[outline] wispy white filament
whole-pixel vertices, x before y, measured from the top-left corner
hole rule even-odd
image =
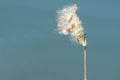
[[[86,46],[87,44],[86,38],[85,34],[84,29],[82,26],[82,23],[79,18],[77,14],[77,12],[78,8],[76,4],[72,4],[74,5],[69,6],[57,11],[58,17],[57,15],[58,20],[58,24],[57,25],[59,33],[65,35],[70,35],[75,41],[79,42],[82,46]]]

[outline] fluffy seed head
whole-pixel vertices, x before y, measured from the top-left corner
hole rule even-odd
[[[62,9],[57,11],[58,17],[57,15],[58,23],[57,25],[59,33],[64,35],[68,35],[72,37],[75,41],[79,42],[82,46],[87,46],[86,35],[84,31],[84,28],[82,27],[82,23],[78,16],[77,12],[78,8],[76,4],[75,4],[68,6]]]

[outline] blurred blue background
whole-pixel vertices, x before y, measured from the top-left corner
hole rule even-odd
[[[87,36],[88,43],[87,52],[87,74],[88,80],[120,80],[120,38],[120,0],[50,0],[0,0],[0,80],[83,80],[83,48],[79,45],[74,44],[76,43],[71,42],[69,38],[65,36],[60,35],[55,31],[57,22],[56,21],[56,11],[62,8],[62,6],[71,4],[72,3],[77,3],[79,9],[78,13],[83,23]]]

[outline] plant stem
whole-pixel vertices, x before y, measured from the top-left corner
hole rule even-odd
[[[86,45],[84,48],[84,80],[87,80],[87,75],[86,71],[87,73],[87,69],[86,66],[87,65],[86,61],[87,63],[86,58]]]

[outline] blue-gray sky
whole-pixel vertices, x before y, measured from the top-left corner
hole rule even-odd
[[[62,0],[51,0],[53,1],[45,0],[0,0],[0,80],[83,80],[83,49],[81,46],[71,42],[69,37],[63,36],[58,34],[55,30],[57,28],[56,23],[57,25],[56,18],[56,11],[62,8],[62,6],[67,5],[73,3],[77,3],[79,9],[78,13],[83,23],[87,36],[88,43],[87,52],[87,74],[88,80],[115,80],[115,79],[119,80],[120,68],[120,49],[119,51],[120,45],[120,9],[119,0]]]

